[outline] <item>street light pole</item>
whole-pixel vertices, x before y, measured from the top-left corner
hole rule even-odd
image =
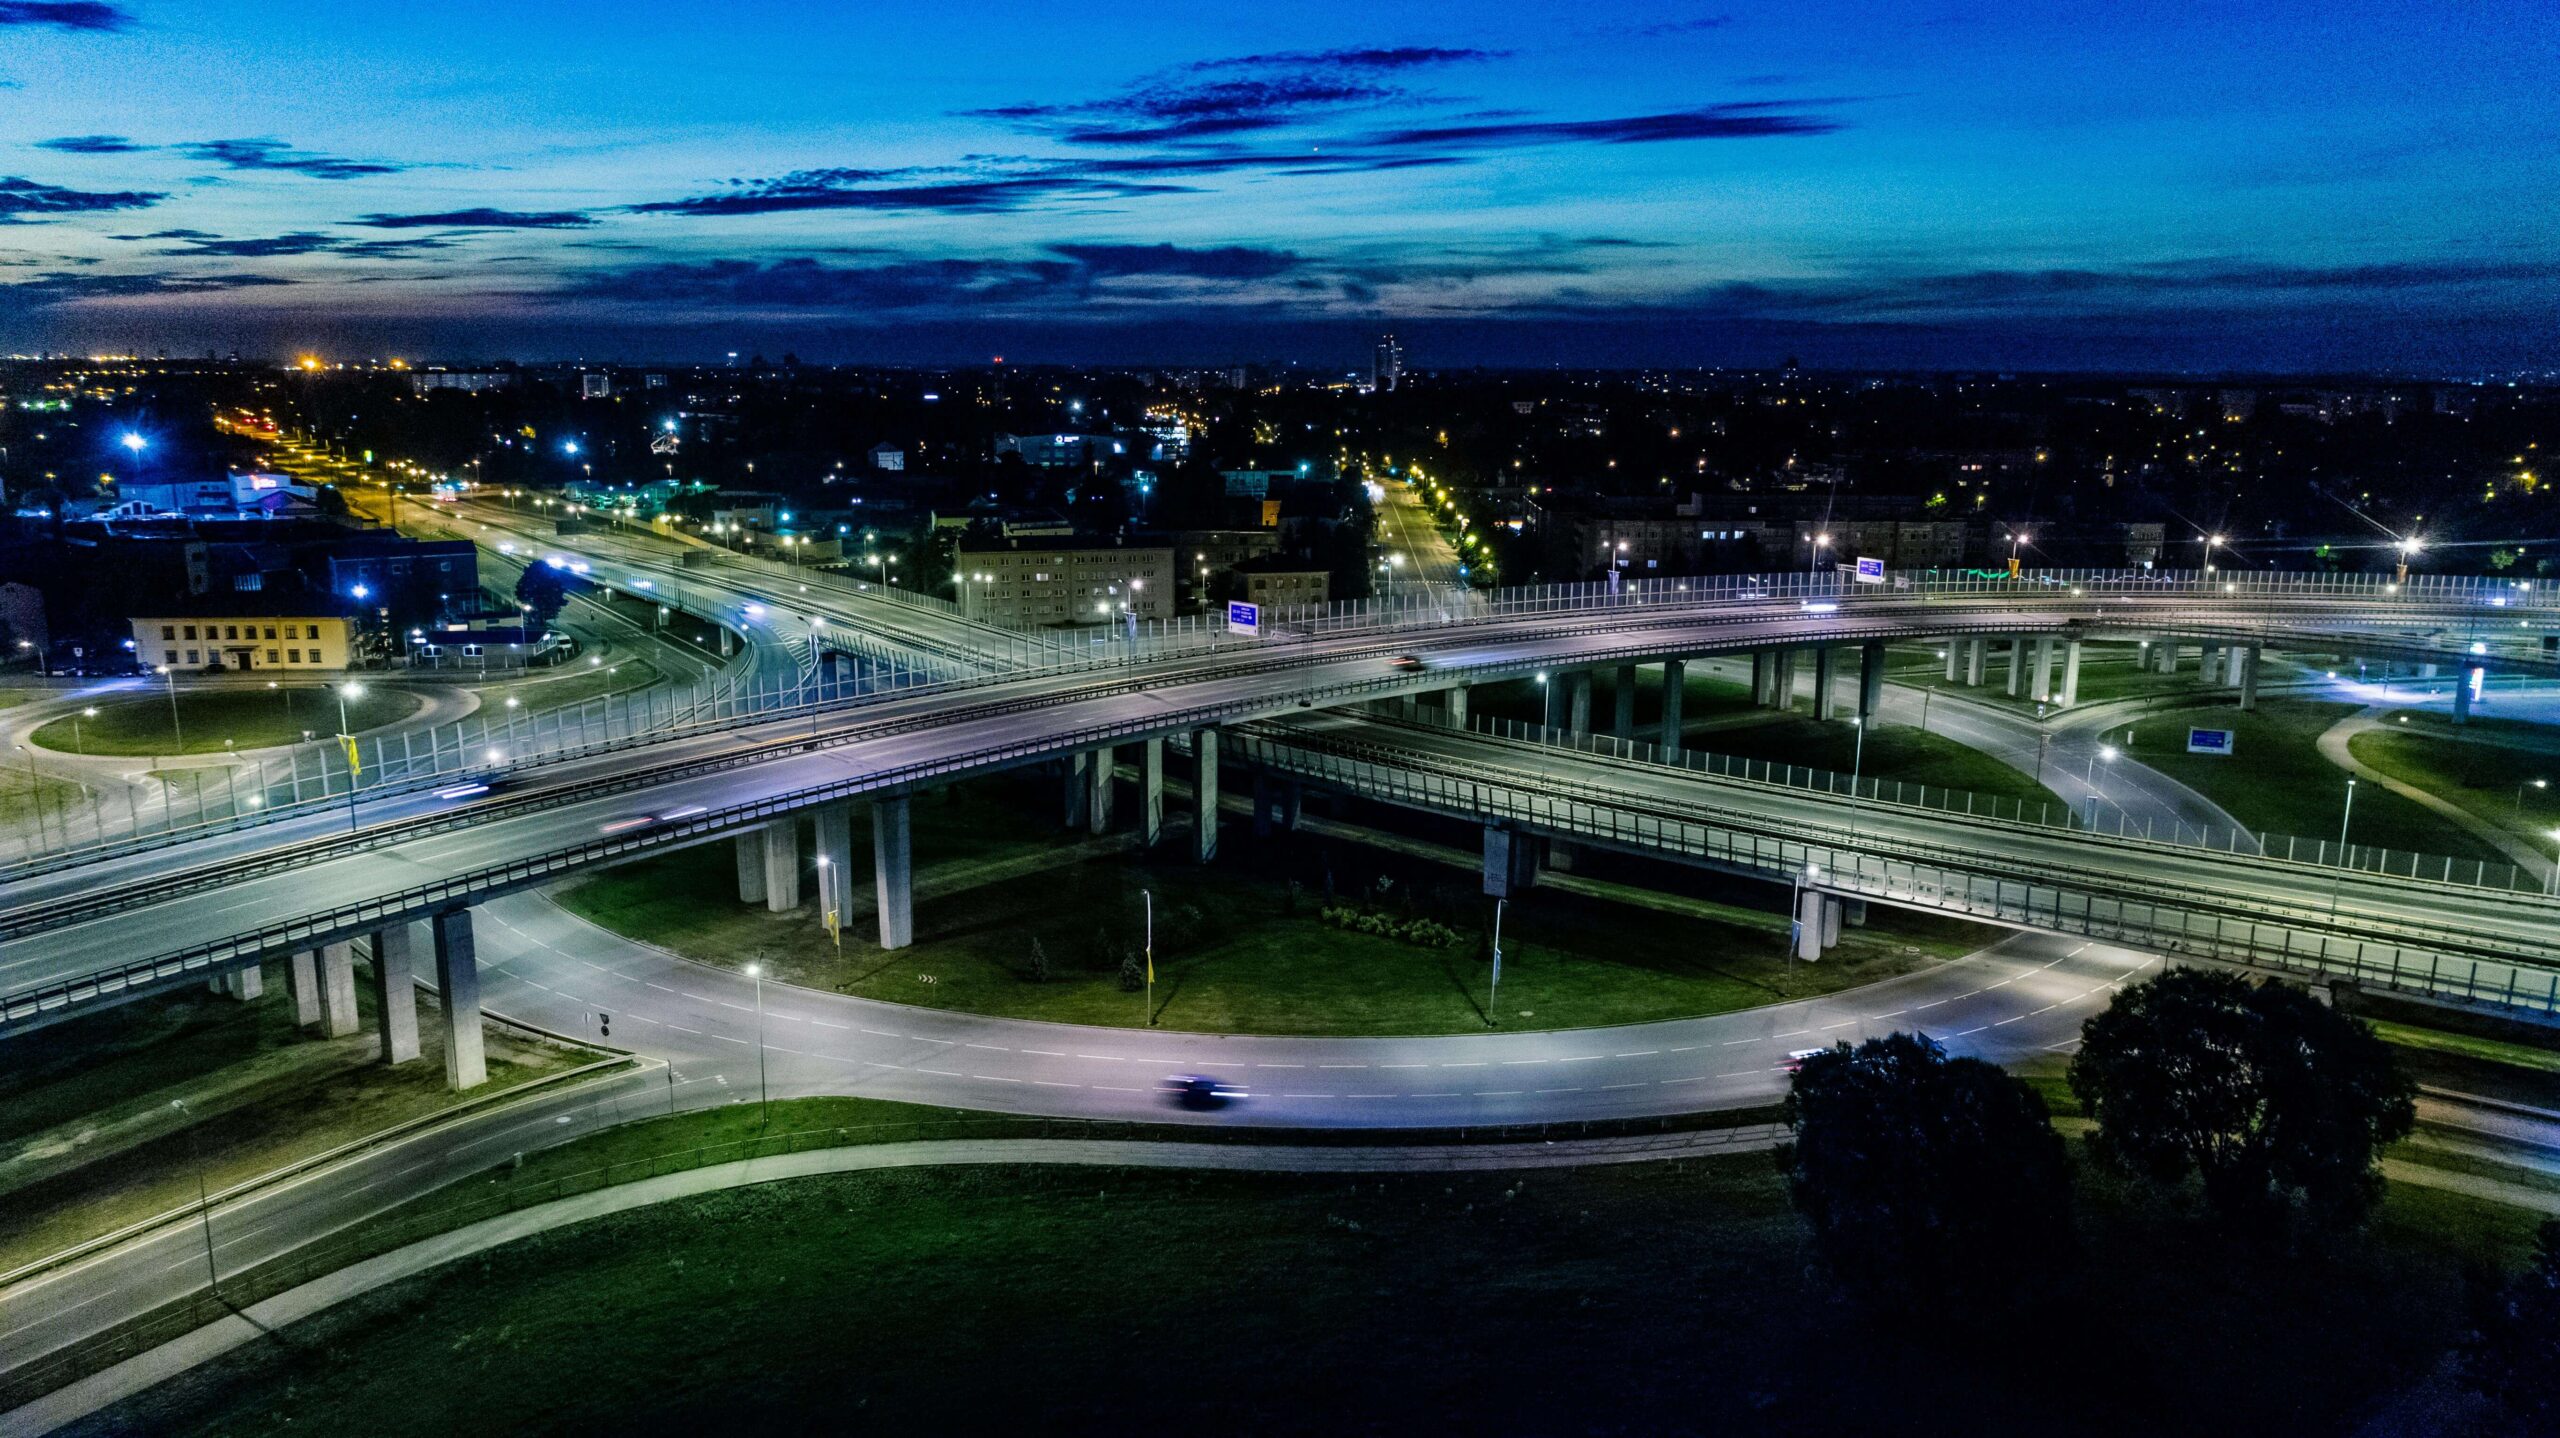
[[[169,665],[161,665],[158,670],[165,677],[172,716],[173,732],[173,753],[183,753],[183,730],[174,682],[174,671]]]
[[[1141,890],[1145,908],[1144,933],[1145,995],[1145,1012],[1148,1028],[1156,1026],[1156,1018],[1152,1000],[1152,989],[1154,978],[1152,935],[1152,890]]]
[[[210,1224],[210,1208],[201,1153],[191,1114],[184,1100],[174,1098],[170,1105],[191,1121],[186,1124],[192,1165],[195,1169],[199,1195],[199,1207],[208,1273],[208,1284],[217,1300],[221,1300],[215,1250]]]
[[[758,1130],[763,1131],[769,1122],[769,1086],[767,1076],[767,1062],[764,1039],[765,1021],[761,995],[762,963],[758,962],[746,966],[746,973],[755,981],[756,1023],[756,1041],[759,1075],[760,1113]]]
[[[2349,860],[2348,839],[2356,782],[2355,778],[2349,777],[2346,782],[2346,796],[2341,820],[2339,871],[2333,875],[2333,882],[2329,913],[2333,921],[2336,916],[2344,867]]]
[[[1502,960],[1501,933],[1502,921],[1507,900],[1498,897],[1494,919],[1491,952],[1491,964],[1486,1023],[1488,1028],[1497,1026],[1498,994]]]
[[[353,736],[346,705],[349,698],[362,696],[363,690],[360,684],[350,681],[338,687],[336,693],[341,716],[341,728],[340,735],[349,769],[349,804],[350,834],[357,830],[357,793],[360,777],[356,742]]]

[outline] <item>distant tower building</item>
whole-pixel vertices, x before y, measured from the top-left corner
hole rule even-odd
[[[610,398],[612,390],[610,373],[596,371],[587,371],[581,375],[582,397],[592,399]]]
[[[1372,389],[1379,392],[1390,392],[1396,389],[1400,380],[1403,363],[1401,347],[1393,333],[1380,337],[1373,352]]]

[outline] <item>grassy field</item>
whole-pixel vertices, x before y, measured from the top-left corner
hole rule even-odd
[[[169,694],[161,688],[99,703],[97,716],[77,723],[65,716],[35,729],[33,742],[60,752],[128,756],[221,752],[227,739],[243,750],[300,742],[305,728],[323,736],[340,732],[339,701],[334,689],[321,685],[283,683],[279,689],[180,686],[176,696],[183,745],[176,742]],[[362,679],[362,694],[347,703],[347,720],[357,732],[403,721],[423,706],[416,696],[393,686]]]
[[[0,828],[23,828],[32,837],[41,827],[49,829],[69,821],[85,836],[91,824],[88,792],[79,785],[41,775],[30,776],[24,768],[0,765]]]
[[[2397,710],[2385,718],[2391,727],[2355,735],[2348,744],[2353,757],[2376,770],[2444,798],[2487,822],[2547,844],[2549,832],[2560,823],[2560,726],[2475,718],[2469,726],[2455,727],[2447,714]]]
[[[635,657],[592,666],[582,659],[572,661],[571,667],[555,672],[545,672],[516,683],[473,687],[482,704],[476,716],[492,724],[504,724],[510,696],[518,700],[520,718],[565,708],[610,695],[637,692],[661,683],[662,673],[651,661]]]
[[[199,1162],[210,1186],[217,1189],[459,1101],[443,1087],[440,1017],[433,996],[420,994],[422,1059],[393,1069],[378,1065],[369,984],[358,984],[363,1027],[346,1039],[307,1039],[296,1033],[280,963],[269,966],[264,997],[248,1005],[193,989],[150,999],[11,1039],[10,1063],[0,1070],[0,1270],[43,1256],[86,1238],[193,1201]],[[472,1097],[583,1062],[587,1056],[491,1027],[486,1034],[492,1087]],[[170,1107],[172,1098],[188,1102],[191,1120]]]
[[[2344,808],[2346,775],[2317,751],[2317,736],[2359,706],[2350,703],[2274,696],[2261,700],[2257,713],[2241,714],[2233,703],[2146,715],[2125,729],[2111,730],[2107,737],[2143,762],[2195,788],[2252,829],[2336,841]],[[2445,818],[2376,785],[2357,786],[2350,842],[2459,858],[2505,862],[2505,856]],[[2189,754],[2184,751],[2190,726],[2234,730],[2234,754],[2227,756]]]
[[[1205,871],[1172,854],[1149,860],[1116,851],[1126,842],[1070,850],[1019,804],[973,794],[956,803],[916,801],[916,945],[893,953],[877,949],[867,891],[859,896],[839,955],[815,914],[815,874],[804,875],[804,910],[780,916],[738,902],[730,852],[721,846],[638,862],[577,884],[560,897],[565,907],[604,926],[715,964],[761,963],[782,980],[874,998],[997,1015],[1120,1026],[1144,1024],[1147,999],[1119,987],[1120,957],[1142,946],[1147,897],[1153,893],[1157,976],[1152,1017],[1163,1027],[1216,1032],[1383,1034],[1465,1032],[1485,1028],[1490,906],[1474,873],[1403,854],[1302,834],[1256,844],[1245,824],[1229,822],[1219,865]],[[1674,913],[1541,888],[1508,908],[1499,1023],[1540,1029],[1603,1025],[1718,1012],[1854,986],[1980,947],[1989,932],[1957,922],[1877,911],[1875,927],[1845,929],[1842,946],[1813,966],[1784,962],[1786,919],[1737,882],[1684,871]],[[1321,919],[1329,873],[1336,903],[1445,923],[1465,936],[1457,947],[1428,948],[1338,928]],[[867,824],[857,821],[856,874],[868,882]],[[1050,965],[1047,981],[1035,979],[1035,943]]]
[[[1509,1174],[1302,1177],[992,1167],[816,1177],[687,1199],[531,1239],[347,1303],[100,1415],[68,1432],[441,1434],[480,1424],[502,1403],[516,1425],[551,1433],[1135,1431],[1830,1434],[1867,1428],[1994,1435],[2343,1433],[2434,1366],[2463,1323],[2463,1268],[2512,1266],[2529,1237],[2530,1215],[2432,1191],[2395,1188],[2371,1230],[2293,1247],[2227,1242],[2101,1179],[2085,1178],[2079,1251],[2019,1255],[2046,1284],[2042,1301],[2014,1318],[1944,1310],[1921,1322],[1869,1323],[1822,1280],[1765,1154],[1724,1159]]]

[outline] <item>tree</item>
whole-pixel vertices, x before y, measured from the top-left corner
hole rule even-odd
[[[1915,1317],[1942,1315],[1958,1300],[1981,1304],[2013,1296],[2017,1282],[2068,1244],[2071,1193],[2067,1155],[2040,1094],[1997,1067],[1972,1058],[1948,1059],[1940,1045],[1922,1035],[1895,1033],[1852,1048],[1845,1043],[1807,1058],[1794,1078],[1784,1111],[1795,1141],[1779,1155],[1793,1199],[1833,1274],[1876,1308]]]
[[[2490,1299],[2464,1352],[2465,1367],[2475,1388],[2504,1406],[2526,1432],[2560,1431],[2560,1220],[2545,1220],[2537,1230],[2535,1253],[2527,1268]]]
[[[518,580],[515,591],[517,602],[527,608],[526,629],[537,634],[548,628],[565,606],[568,594],[567,585],[560,573],[545,562],[529,565]]]
[[[2380,1193],[2377,1152],[2408,1133],[2414,1122],[2414,1086],[2366,1024],[2324,1006],[2300,988],[2186,967],[2129,989],[2084,1025],[2082,1046],[2070,1069],[2069,1084],[2098,1125],[2091,1145],[2103,1162],[2166,1185],[2199,1175],[2207,1203],[2228,1221],[2271,1222],[2296,1203],[2332,1221],[2358,1219]]]

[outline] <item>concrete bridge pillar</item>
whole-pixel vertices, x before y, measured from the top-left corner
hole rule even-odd
[[[1868,641],[1861,646],[1856,715],[1862,724],[1873,724],[1879,711],[1886,670],[1886,645],[1881,641]]]
[[[764,849],[762,836],[757,831],[748,831],[737,836],[734,842],[738,898],[743,903],[761,902],[765,898]]]
[[[2452,723],[2466,726],[2472,710],[2475,684],[2484,683],[2485,666],[2465,664],[2458,670],[2455,690]]]
[[[2052,678],[2055,640],[2049,636],[2040,636],[2034,642],[2032,697],[2039,702],[2049,701],[2053,696]]]
[[[2021,696],[2024,684],[2026,652],[2030,641],[2022,636],[2013,636],[2005,640],[2006,659],[2005,672],[2005,695],[2015,699]]]
[[[1194,800],[1194,849],[1196,862],[1206,865],[1216,857],[1219,813],[1219,732],[1213,728],[1193,732],[1192,745],[1195,762]]]
[[[1664,758],[1675,759],[1681,754],[1683,735],[1683,706],[1685,694],[1685,661],[1675,659],[1664,661],[1661,696],[1662,710],[1658,743]]]
[[[1837,682],[1837,650],[1832,645],[1822,645],[1814,650],[1815,665],[1814,682],[1814,717],[1819,721],[1830,721],[1834,716]]]
[[[1843,923],[1845,905],[1841,898],[1827,894],[1822,896],[1820,908],[1821,924],[1821,946],[1826,951],[1838,944]]]
[[[1772,707],[1774,692],[1774,655],[1766,650],[1752,653],[1752,703],[1758,707]]]
[[[1484,829],[1482,872],[1485,892],[1488,897],[1505,898],[1516,897],[1533,887],[1538,869],[1535,837],[1496,824],[1487,824]]]
[[[2056,696],[2056,701],[2060,706],[2068,707],[2075,704],[2082,657],[2082,641],[2074,638],[2064,642],[2063,674],[2060,688]]]
[[[305,1033],[318,1034],[322,1025],[318,950],[297,950],[288,955],[286,969],[288,996],[293,1007],[296,1027]]]
[[[2227,682],[2225,659],[2226,647],[2219,642],[2208,642],[2201,646],[2199,664],[2199,678],[2206,687],[2217,687]]]
[[[818,881],[818,903],[822,925],[831,914],[839,932],[848,921],[852,878],[852,810],[848,804],[832,804],[813,811],[813,833]]]
[[[1560,732],[1565,728],[1567,713],[1569,680],[1561,671],[1551,673],[1543,679],[1542,716],[1541,723],[1543,728],[1551,732]]]
[[[1791,711],[1797,690],[1798,650],[1791,648],[1777,652],[1773,657],[1773,685],[1771,707],[1783,711]]]
[[[1965,641],[1957,639],[1943,641],[1945,647],[1943,651],[1944,663],[1943,680],[1949,684],[1958,681],[1966,647]]]
[[[1111,746],[1102,746],[1093,752],[1087,767],[1091,788],[1087,809],[1088,833],[1097,836],[1107,833],[1112,826],[1116,783],[1116,749]]]
[[[1454,726],[1463,727],[1469,722],[1469,685],[1460,684],[1443,692],[1443,703],[1448,718]]]
[[[2251,645],[2234,651],[2233,657],[2239,672],[2237,682],[2240,691],[2239,708],[2242,712],[2253,712],[2256,707],[2262,646]]]
[[[764,902],[768,912],[783,913],[798,908],[801,899],[799,830],[797,816],[787,815],[766,822],[760,832],[763,854]]]
[[[879,943],[884,950],[902,949],[912,943],[912,859],[910,801],[905,795],[875,799],[871,805]]]
[[[471,910],[464,908],[437,914],[431,919],[438,987],[445,1019],[445,1071],[449,1089],[460,1091],[476,1087],[487,1080]]]
[[[1818,891],[1808,887],[1798,890],[1793,931],[1794,958],[1804,961],[1818,961],[1823,953],[1822,933],[1823,895]]]
[[[1613,687],[1613,736],[1623,742],[1634,738],[1637,668],[1634,664],[1620,664],[1616,669]]]
[[[1592,671],[1588,669],[1577,669],[1567,676],[1567,730],[1570,737],[1577,739],[1588,737],[1591,731]]]
[[[2164,638],[2154,641],[2154,650],[2158,665],[2158,672],[2165,675],[2174,674],[2178,671],[2180,661],[2179,646],[2175,638]]]
[[[252,964],[230,970],[209,980],[207,985],[211,991],[241,1002],[253,1001],[263,995],[263,970],[260,965]]]
[[[329,1039],[352,1035],[359,1028],[352,941],[342,940],[327,945],[317,951],[320,1009],[320,1033]]]
[[[1164,813],[1164,739],[1160,736],[1146,739],[1141,744],[1138,828],[1141,847],[1152,850],[1162,839]]]
[[[372,934],[372,980],[376,1007],[381,1061],[388,1066],[416,1060],[421,1052],[417,1021],[412,925],[404,922],[386,926]]]
[[[724,626],[718,628],[719,644],[719,654],[724,659],[734,655],[736,637],[735,633]]]
[[[1988,663],[1988,640],[1976,636],[1954,641],[1966,652],[1962,682],[1969,687],[1980,687],[1986,682]]]
[[[1092,756],[1084,751],[1064,756],[1062,762],[1064,771],[1062,824],[1065,829],[1078,830],[1087,828],[1092,784],[1091,772]]]

